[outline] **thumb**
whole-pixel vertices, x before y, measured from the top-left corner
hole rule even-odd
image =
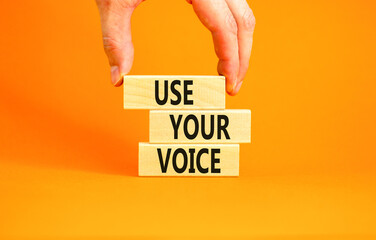
[[[104,49],[109,61],[111,68],[111,81],[114,86],[120,86],[122,83],[122,75],[127,74],[132,67],[134,55],[134,49],[131,36],[131,16],[138,3],[130,4],[124,3],[127,1],[117,0],[97,0],[97,3],[101,19],[102,32]]]

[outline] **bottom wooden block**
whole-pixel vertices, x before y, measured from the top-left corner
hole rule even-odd
[[[239,144],[159,144],[139,143],[139,176],[239,176]]]

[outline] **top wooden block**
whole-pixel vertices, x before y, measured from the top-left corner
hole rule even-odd
[[[158,76],[154,75],[146,76],[135,76],[129,75],[124,77],[123,81],[124,87],[124,108],[127,109],[225,109],[225,78],[222,76]]]

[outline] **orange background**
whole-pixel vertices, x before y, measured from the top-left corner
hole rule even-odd
[[[1,5],[0,75],[0,238],[21,237],[71,238],[100,237],[104,239],[173,237],[178,235],[212,237],[253,237],[257,239],[371,239],[376,233],[376,162],[375,140],[376,40],[376,4],[371,1],[249,1],[257,20],[250,69],[239,95],[227,98],[227,109],[252,109],[252,144],[241,144],[240,178],[137,178],[137,161],[138,141],[148,141],[148,111],[127,111],[122,109],[122,88],[112,88],[109,78],[109,68],[102,46],[99,17],[94,1],[40,1],[6,1]],[[133,35],[135,47],[135,61],[131,74],[216,74],[216,59],[210,34],[201,24],[188,4],[182,0],[148,0],[137,8],[133,18]]]

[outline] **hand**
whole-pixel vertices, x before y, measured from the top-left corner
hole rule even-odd
[[[231,95],[236,95],[240,88],[248,68],[253,40],[253,33],[255,25],[255,19],[251,9],[249,7],[246,0],[187,0],[188,3],[192,4],[194,10],[202,23],[211,31],[214,43],[216,53],[219,59],[217,70],[219,74],[226,76],[226,91]],[[104,49],[108,57],[111,68],[111,77],[112,83],[116,86],[122,85],[122,75],[127,74],[130,70],[133,62],[134,54],[134,50],[131,37],[131,16],[134,10],[143,0],[96,0],[100,12],[102,28]]]

